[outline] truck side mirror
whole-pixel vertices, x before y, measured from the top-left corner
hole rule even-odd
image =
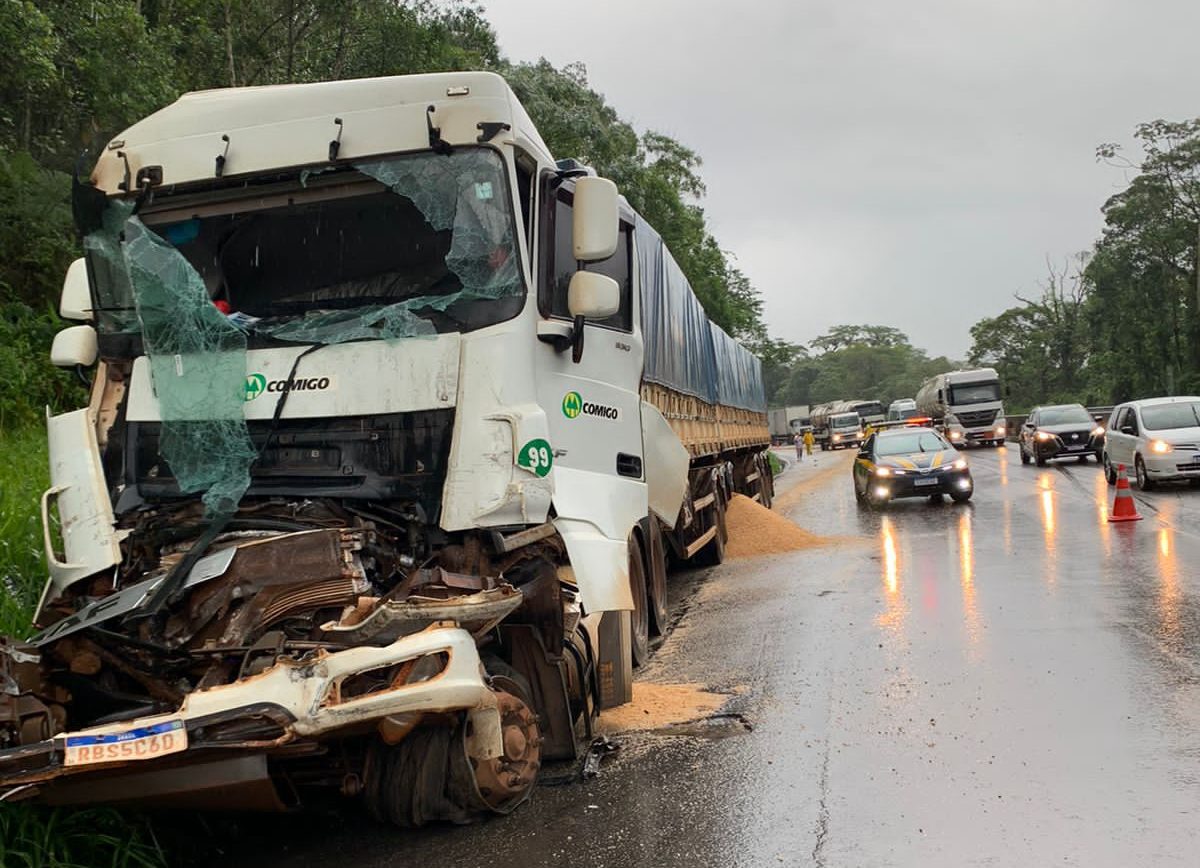
[[[582,316],[587,319],[602,319],[616,314],[620,306],[620,288],[617,282],[612,278],[597,272],[577,271],[571,278],[568,289],[568,311],[574,317]]]
[[[67,320],[91,322],[95,320],[85,259],[80,258],[73,261],[67,271],[63,284],[60,300],[60,316]]]
[[[604,260],[612,256],[616,250],[619,238],[618,196],[617,187],[611,180],[590,176],[578,178],[575,185],[573,207],[573,254],[576,261],[587,262]]]
[[[944,393],[942,389],[939,389],[937,393],[937,399],[939,403],[944,403]]]
[[[620,288],[615,280],[605,275],[580,270],[573,274],[568,289],[568,310],[574,320],[571,336],[561,343],[559,351],[565,350],[568,345],[572,348],[572,362],[579,363],[582,359],[584,343],[584,327],[586,319],[602,319],[618,312],[620,305]]]
[[[50,360],[53,365],[64,368],[89,367],[95,363],[98,357],[98,342],[96,330],[90,325],[77,325],[65,329],[55,334],[50,353]]]

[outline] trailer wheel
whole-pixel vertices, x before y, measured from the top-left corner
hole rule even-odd
[[[759,473],[757,489],[761,504],[767,508],[771,507],[773,500],[773,488],[770,462],[765,456],[760,454],[756,459],[756,467]]]
[[[632,659],[633,667],[640,667],[647,662],[649,655],[650,614],[643,549],[637,533],[630,536],[628,548],[630,590],[635,607],[631,613]]]
[[[660,636],[666,634],[669,624],[667,585],[667,559],[665,541],[656,519],[652,517],[645,523],[647,534],[646,556],[652,635]]]
[[[725,502],[719,493],[713,505],[714,516],[713,520],[716,531],[713,538],[695,557],[697,563],[707,566],[717,566],[723,562],[725,553],[725,542],[727,538],[727,532],[725,514]]]

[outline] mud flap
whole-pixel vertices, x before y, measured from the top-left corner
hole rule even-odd
[[[599,682],[601,710],[632,702],[632,637],[630,611],[602,612],[598,633],[598,656],[597,677]]]

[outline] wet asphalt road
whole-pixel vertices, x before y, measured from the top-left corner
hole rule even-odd
[[[680,622],[641,677],[660,682],[697,682],[731,697],[721,716],[685,735],[646,733],[622,737],[620,748],[594,780],[542,787],[514,815],[466,828],[441,827],[405,835],[353,815],[269,819],[224,842],[221,864],[265,866],[663,866],[1119,866],[1200,865],[1200,490],[1185,488],[1135,495],[1145,521],[1113,526],[1104,520],[1111,495],[1096,464],[1022,468],[1013,449],[971,451],[977,494],[968,506],[912,500],[876,512],[856,508],[849,479],[850,452],[818,456],[818,464],[793,468],[780,480],[779,508],[809,530],[841,538],[830,545],[778,556],[737,560],[678,582]]]

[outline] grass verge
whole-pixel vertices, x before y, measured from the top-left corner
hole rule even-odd
[[[7,868],[68,868],[102,866],[117,868],[153,868],[168,864],[147,819],[109,809],[82,809],[46,808],[26,803],[0,803],[0,866]],[[26,638],[30,632],[32,615],[46,578],[38,498],[48,485],[48,461],[44,431],[37,427],[12,431],[0,431],[0,635]]]

